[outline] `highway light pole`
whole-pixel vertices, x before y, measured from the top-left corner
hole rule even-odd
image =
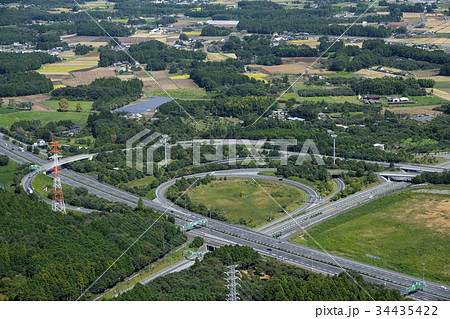
[[[335,142],[337,135],[334,134],[330,136],[333,138],[333,163],[335,166],[336,161],[335,152]]]
[[[425,285],[424,277],[424,273],[425,265],[426,264],[422,263],[423,269],[423,284]]]

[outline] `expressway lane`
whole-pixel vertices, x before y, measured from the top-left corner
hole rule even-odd
[[[280,240],[274,238],[247,228],[210,219],[204,217],[191,212],[177,206],[173,206],[170,212],[174,214],[178,214],[182,213],[187,218],[197,217],[197,219],[207,219],[209,228],[218,232],[222,236],[230,235],[236,239],[236,238],[264,246],[282,251],[289,252],[294,255],[308,257],[310,263],[312,258],[325,269],[327,265],[341,266],[346,269],[352,269],[378,279],[405,287],[411,285],[412,282],[421,281],[421,279],[415,277],[384,269],[364,263],[358,262],[342,257],[330,254]],[[447,290],[440,289],[440,284],[426,281],[426,291],[435,294],[450,300],[450,286],[446,286]],[[160,202],[165,205],[174,205],[163,196],[170,183],[166,183],[164,187],[158,188],[156,194]],[[391,186],[395,183],[384,183],[378,187],[387,185]],[[337,205],[339,206],[339,201],[336,201]],[[370,189],[365,193],[370,193]],[[402,185],[397,187],[404,187]]]
[[[287,221],[300,214],[306,211],[306,209],[299,209],[287,215],[282,217],[256,229],[259,232],[267,234],[271,234],[277,232],[269,230],[272,229],[283,224]],[[332,194],[326,198],[320,201],[309,206],[308,208],[314,208],[312,207],[322,206],[330,201],[336,194],[345,189],[345,183],[339,178],[335,178],[337,179],[333,179],[337,185],[337,190]]]
[[[313,271],[331,275],[339,275],[343,270],[337,266],[324,263],[293,253],[287,251],[274,248],[269,248],[263,244],[250,241],[227,234],[222,233],[209,228],[202,227],[190,230],[189,232],[194,235],[203,237],[207,243],[234,245],[248,246],[259,252],[261,255],[278,259],[279,261]],[[376,278],[362,274],[363,278],[367,281],[387,286],[399,290],[402,294],[406,292],[407,288],[403,285],[401,285],[384,280],[385,279]],[[429,293],[422,291],[418,291],[412,295],[411,298],[423,300],[437,300],[441,298]]]
[[[375,199],[376,198],[385,194],[405,187],[409,185],[409,183],[397,183],[387,182],[354,194],[337,201],[336,202],[332,202],[327,205],[316,208],[303,215],[291,219],[286,222],[264,231],[265,234],[272,234],[282,232],[283,234],[281,238],[287,238],[289,237],[299,230],[310,227],[331,218],[355,208]]]

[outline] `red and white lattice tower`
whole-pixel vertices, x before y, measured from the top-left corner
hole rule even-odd
[[[61,151],[59,148],[60,144],[56,141],[49,143],[49,147],[52,149],[49,152],[54,154],[49,158],[53,159],[53,166],[51,169],[53,173],[53,200],[52,207],[53,211],[59,211],[63,214],[66,214],[65,202],[64,201],[62,189],[60,176],[60,172],[61,168],[58,163],[58,158],[61,157],[57,154]]]

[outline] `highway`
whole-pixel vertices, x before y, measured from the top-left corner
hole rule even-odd
[[[207,228],[202,228],[205,237],[213,234],[220,239],[231,241],[250,246],[261,251],[266,250],[279,259],[288,258],[304,258],[304,265],[310,264],[312,259],[316,270],[324,273],[333,274],[341,272],[339,265],[346,269],[353,269],[373,278],[389,283],[406,287],[415,281],[421,281],[421,279],[362,263],[338,256],[330,255],[326,253],[273,238],[265,234],[241,226],[210,219],[204,217],[175,206],[164,198],[164,189],[160,187],[157,191],[158,202],[144,200],[144,205],[172,214],[178,218],[177,224],[182,224],[182,220],[191,221],[202,219],[207,219],[208,223]],[[139,198],[134,195],[118,189],[112,186],[103,184],[85,175],[73,172],[65,169],[62,174],[64,183],[75,186],[82,186],[102,198],[125,203],[131,206],[135,206]],[[450,287],[446,286],[447,290],[442,289],[440,284],[427,281],[424,288],[425,292],[433,294],[435,299],[439,298],[450,299]],[[33,154],[24,151],[20,157],[33,159]],[[252,172],[249,176],[261,178],[262,176]],[[340,201],[333,202],[338,207],[342,205]],[[236,172],[231,172],[231,177],[237,177]],[[5,148],[0,146],[0,152],[5,152]],[[215,176],[227,176],[229,175],[215,175],[219,173],[214,171]],[[39,158],[41,162],[46,160]]]
[[[367,189],[346,197],[334,202],[331,202],[327,205],[316,208],[303,215],[294,218],[290,218],[287,222],[281,223],[263,231],[266,234],[282,233],[281,238],[290,238],[297,230],[305,229],[350,210],[373,200],[382,195],[395,190],[403,188],[409,185],[409,183],[397,183],[387,182],[380,185]]]
[[[306,210],[301,210],[299,209],[295,211],[278,219],[267,224],[256,229],[256,231],[267,234],[270,233],[275,233],[273,232],[268,232],[267,230],[272,228],[276,225],[279,225],[284,222],[290,220],[294,217],[305,211]],[[336,191],[326,198],[315,203],[309,206],[309,208],[317,207],[318,205],[322,206],[329,202],[336,194],[345,189],[345,184],[341,179],[337,178],[336,179],[332,179],[336,182],[337,187]]]

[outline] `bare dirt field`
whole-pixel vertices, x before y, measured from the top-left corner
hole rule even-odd
[[[435,95],[440,98],[444,99],[448,101],[450,101],[450,89],[446,88],[438,89],[434,88],[436,89],[433,89],[434,95]]]
[[[114,67],[107,67],[105,68],[97,68],[90,70],[73,71],[72,74],[75,77],[71,77],[68,79],[63,80],[63,83],[68,86],[87,85],[94,81],[95,79],[103,77],[115,77]]]
[[[101,45],[105,45],[110,42],[110,38],[106,36],[71,36],[65,38],[68,44],[77,44],[75,43],[88,44],[92,45],[95,47],[100,47]],[[118,37],[119,41],[123,44],[131,44],[143,42],[148,41],[149,37],[144,34],[136,34],[132,36],[128,37]],[[164,37],[168,37],[165,34]]]
[[[408,209],[398,217],[403,219],[409,215],[413,221],[424,225],[430,229],[446,234],[450,233],[450,221],[448,218],[448,213],[450,210],[450,202],[442,200],[443,201],[439,201],[432,199],[427,200],[416,201],[414,208]],[[413,213],[421,210],[421,214]]]
[[[302,74],[311,63],[298,62],[298,63],[287,64],[270,66],[258,65],[251,65],[251,67],[258,69],[261,73],[272,74],[282,73],[283,74]],[[308,74],[328,74],[335,72],[331,71],[320,69],[310,69]]]
[[[393,113],[398,114],[402,114],[415,115],[422,114],[435,115],[443,113],[432,109],[436,107],[436,105],[429,105],[427,106],[419,106],[415,107],[411,106],[407,107],[395,107],[391,108],[385,107],[382,109],[387,110],[388,110]]]
[[[417,76],[422,78],[425,77],[437,76],[439,73],[440,72],[439,69],[435,69],[433,70],[413,71],[411,72],[410,73]],[[442,80],[449,81],[450,79],[443,76],[439,77],[444,79]],[[437,81],[436,79],[435,77],[435,81]]]
[[[155,79],[164,89],[169,90],[178,89],[178,88],[169,77],[168,71],[153,71],[152,73]],[[140,78],[143,81],[144,85],[144,90],[158,90],[162,88],[153,80],[153,79],[146,75]]]
[[[172,80],[179,89],[195,89],[200,88],[194,82],[193,80],[189,79],[176,79]]]
[[[323,60],[326,60],[326,58],[319,58],[319,59],[316,57],[293,57],[291,58],[282,58],[283,63],[285,64],[302,62],[305,63],[310,64],[314,62],[318,59],[317,63],[318,63]]]
[[[33,95],[17,97],[8,98],[8,102],[10,98],[11,99],[15,100],[17,102],[30,102],[34,103],[33,108],[32,106],[32,111],[55,111],[53,108],[44,104],[40,103],[41,102],[46,100],[49,99],[49,96],[44,94],[40,94],[38,95]],[[3,102],[7,103],[6,100]]]

